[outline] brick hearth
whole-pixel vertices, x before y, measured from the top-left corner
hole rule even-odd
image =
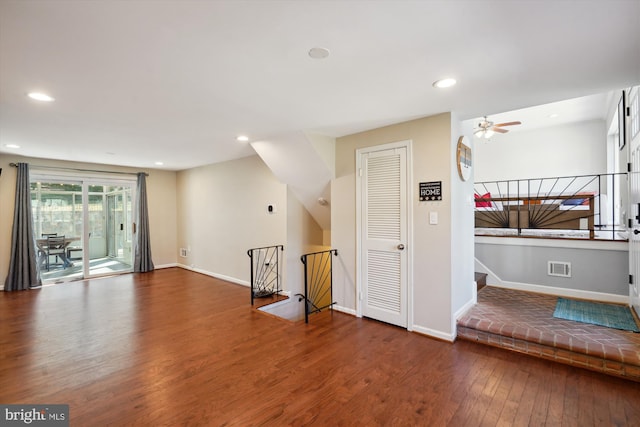
[[[553,318],[557,297],[548,295],[500,288],[492,286],[484,286],[478,293],[478,303],[458,320],[458,338],[470,340],[519,352],[640,382],[640,334],[572,321]]]

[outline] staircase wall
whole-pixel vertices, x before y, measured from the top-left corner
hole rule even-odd
[[[626,303],[628,299],[628,251],[626,242],[608,241],[508,238],[476,236],[475,249],[476,271],[488,273],[487,284],[515,289],[605,301]],[[571,264],[571,277],[552,276],[547,273],[549,261],[560,262],[567,262]]]
[[[334,175],[332,163],[335,140],[324,136],[299,132],[279,136],[272,139],[254,142],[250,144],[276,177],[283,183],[287,185],[291,192],[304,206],[318,224],[322,230],[331,230],[331,181]]]

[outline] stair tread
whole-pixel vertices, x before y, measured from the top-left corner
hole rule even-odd
[[[486,286],[487,282],[486,280],[488,275],[484,273],[475,272],[475,281],[477,285],[477,290],[479,290]]]

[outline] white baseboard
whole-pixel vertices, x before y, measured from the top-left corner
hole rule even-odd
[[[355,309],[353,309],[337,305],[338,304],[334,304],[332,307],[333,310],[348,314],[353,316],[357,316],[357,313]]]
[[[440,339],[446,341],[451,342],[455,342],[455,336],[451,334],[438,331],[428,328],[416,325],[413,325],[412,330],[414,332]]]
[[[248,287],[250,287],[250,282],[232,277],[215,273],[205,270],[197,268],[193,268],[189,266],[182,264],[178,264],[177,266],[184,269],[192,271],[219,279],[227,281],[233,283]]]
[[[216,273],[211,272],[206,270],[195,268],[182,264],[178,264],[177,267],[192,271],[212,277],[229,282],[247,287],[251,286],[250,282],[232,277]],[[281,290],[280,294],[291,298],[291,291]]]
[[[448,334],[417,325],[412,325],[408,330],[412,332],[416,332],[428,336],[451,342],[455,341],[455,337],[450,334]],[[333,305],[331,309],[341,312],[357,317],[357,311],[354,309],[341,306],[337,305]]]
[[[621,304],[629,304],[629,298],[628,296],[605,293],[572,289],[554,287],[530,284],[514,282],[501,281],[499,284],[490,284],[489,286],[540,293],[545,294],[563,297],[567,297],[588,300]]]
[[[460,308],[460,309],[456,311],[454,315],[454,319],[456,320],[460,319],[463,315],[477,303],[477,292],[474,291],[474,297]]]
[[[181,266],[177,263],[168,263],[170,264],[154,265],[154,269],[162,269],[176,267],[177,267]]]

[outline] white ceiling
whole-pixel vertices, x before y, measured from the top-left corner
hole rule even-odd
[[[452,110],[463,120],[578,97],[599,94],[640,84],[640,0],[559,1],[555,0],[521,1],[313,1],[12,1],[0,0],[0,153],[151,168],[160,160],[166,169],[177,170],[254,154],[249,144],[235,142],[236,135],[247,134],[252,141],[276,141],[280,136],[303,131],[338,136]],[[33,90],[47,91],[57,101],[43,105],[24,96]],[[456,78],[459,84],[446,90],[432,88],[432,82],[447,75]],[[311,59],[306,52],[319,45],[332,51],[327,59]],[[21,145],[20,150],[6,147],[10,143]]]
[[[488,116],[486,119],[496,124],[520,121],[522,125],[515,125],[503,128],[512,132],[528,131],[540,128],[599,119],[606,120],[610,107],[615,106],[623,91],[619,90],[576,98],[508,111]],[[464,122],[466,131],[470,134],[484,118],[478,117]],[[494,138],[500,138],[500,134],[495,134]]]

